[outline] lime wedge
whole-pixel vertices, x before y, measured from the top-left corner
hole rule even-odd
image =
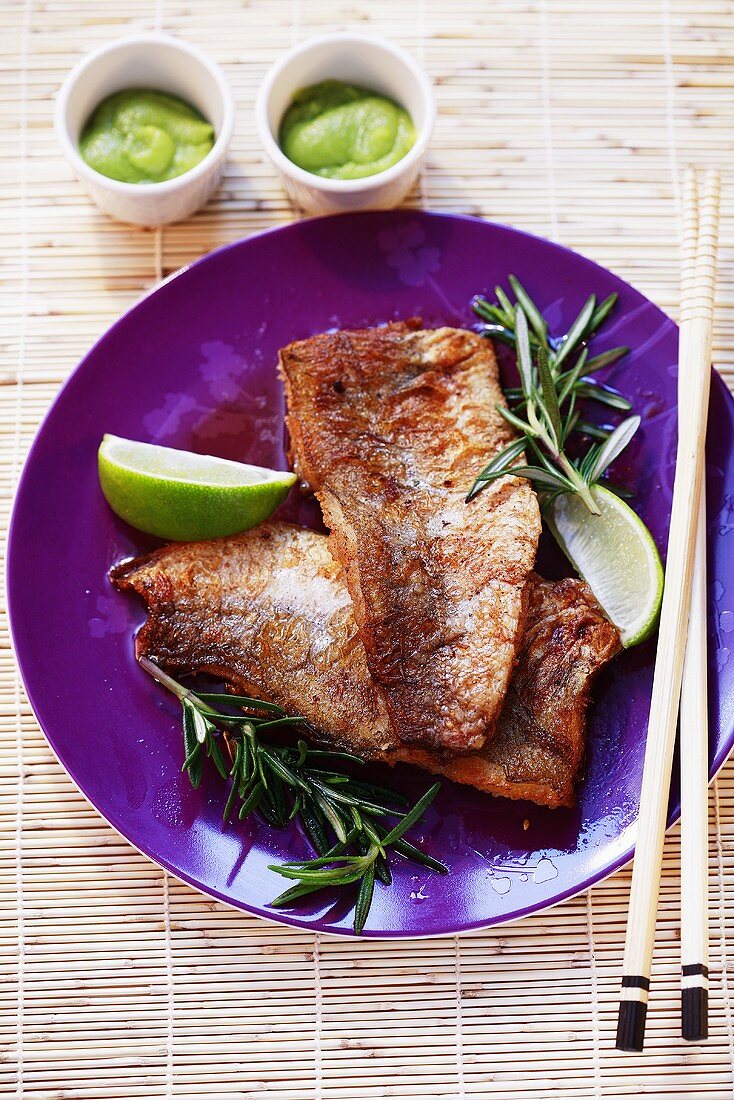
[[[98,453],[99,478],[103,493],[114,512],[128,523],[142,531],[170,540],[192,541],[224,536],[248,529],[265,520],[285,498],[297,478],[294,474],[129,440],[108,434],[104,437]]]
[[[563,551],[590,587],[606,614],[618,628],[625,648],[635,645],[646,639],[654,630],[659,614],[663,591],[664,575],[660,556],[650,532],[636,513],[622,500],[606,488],[597,485],[591,490],[600,510],[600,516],[593,515],[576,494],[564,494],[554,498],[547,517],[550,527]]]

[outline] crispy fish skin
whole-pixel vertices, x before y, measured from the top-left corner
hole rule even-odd
[[[347,746],[358,742],[366,755],[374,756],[395,744],[386,713],[372,686],[347,591],[321,534],[287,524],[264,524],[241,536],[204,542],[172,544],[148,556],[115,566],[109,575],[116,588],[138,592],[150,614],[137,636],[136,651],[176,674],[205,672],[226,682],[241,692],[268,700],[305,717],[335,743]]]
[[[145,601],[150,615],[137,637],[137,650],[178,674],[207,671],[234,687],[307,717],[325,741],[368,758],[408,762],[492,794],[525,799],[550,807],[574,805],[574,785],[584,748],[585,716],[593,676],[621,648],[617,630],[605,617],[587,586],[575,578],[551,583],[532,575],[528,583],[529,605],[521,653],[494,739],[479,751],[457,757],[403,746],[390,750],[388,716],[380,695],[374,689],[341,571],[330,556],[324,535],[280,523],[271,523],[231,538],[192,544],[177,544],[111,570],[116,587],[136,591]]]
[[[475,788],[514,799],[525,799],[550,807],[573,807],[575,800],[574,786],[582,764],[585,745],[586,715],[593,681],[600,669],[622,649],[619,633],[603,613],[589,586],[574,577],[550,583],[533,574],[528,584],[529,600],[522,644],[495,737],[478,752],[443,760],[422,750],[397,750],[395,757]]]
[[[492,484],[469,505],[463,499],[482,465],[514,437],[495,406],[504,403],[495,356],[489,342],[470,331],[448,328],[423,330],[398,322],[381,328],[328,333],[288,345],[279,356],[288,404],[287,418],[295,469],[317,494],[330,535],[330,550],[343,567],[372,678],[384,698],[395,737],[400,743],[462,751],[479,746],[493,733],[514,664],[524,608],[523,592],[541,531],[536,497],[528,481],[508,476]]]

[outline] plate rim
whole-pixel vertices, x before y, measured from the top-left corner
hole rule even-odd
[[[580,882],[561,891],[545,903],[531,903],[510,913],[475,921],[447,925],[437,930],[401,932],[365,928],[359,938],[349,929],[331,927],[316,915],[303,918],[227,897],[215,887],[206,885],[135,842],[121,828],[112,824],[64,761],[38,711],[34,694],[28,684],[16,631],[14,584],[17,517],[29,468],[48,424],[65,395],[103,343],[145,302],[193,269],[256,240],[297,230],[304,225],[343,219],[360,219],[390,215],[480,225],[557,250],[602,272],[616,281],[630,288],[677,330],[678,326],[668,314],[632,283],[580,252],[541,235],[474,215],[421,209],[399,208],[392,211],[358,211],[296,219],[223,244],[177,269],[136,298],[93,342],[59,388],[38,426],[14,489],[6,540],[5,592],[11,648],[33,714],[52,752],[76,788],[99,816],[134,849],[177,880],[231,908],[274,923],[348,939],[403,940],[436,938],[510,924],[547,911],[585,892],[617,872],[635,857],[637,821],[632,824],[633,843],[609,863]],[[733,723],[709,764],[709,784],[715,779],[734,748],[734,727]],[[734,397],[717,371],[712,368],[712,383],[734,406]],[[666,831],[676,824],[680,816],[679,798],[668,811]]]

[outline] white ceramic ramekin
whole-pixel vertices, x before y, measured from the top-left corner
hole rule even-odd
[[[234,123],[234,99],[220,67],[195,47],[183,41],[163,34],[149,33],[119,39],[86,56],[68,75],[57,95],[55,115],[56,132],[64,154],[98,206],[107,213],[122,221],[145,226],[157,226],[184,219],[204,204],[220,181]],[[79,154],[78,143],[83,126],[99,103],[108,95],[128,88],[147,88],[172,94],[191,102],[214,127],[216,138],[213,148],[199,164],[179,177],[158,183],[130,184],[108,178],[91,168]]]
[[[331,213],[359,209],[389,208],[400,202],[414,182],[422,164],[435,120],[435,103],[432,85],[425,72],[406,52],[388,41],[355,33],[338,33],[309,39],[283,55],[268,73],[259,90],[256,105],[257,126],[266,151],[281,176],[285,189],[295,205],[310,213]],[[395,165],[375,175],[355,180],[326,179],[301,169],[286,157],[277,141],[282,117],[297,91],[328,77],[364,86],[391,97],[409,112],[416,128],[417,139],[410,151]]]

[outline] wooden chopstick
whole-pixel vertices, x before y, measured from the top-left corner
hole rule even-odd
[[[679,741],[681,770],[681,1009],[682,1037],[688,1041],[699,1041],[708,1037],[708,753],[706,546],[705,448],[702,444],[698,453],[702,482],[697,522],[688,632],[681,692]],[[687,301],[693,288],[698,245],[697,184],[695,173],[688,172],[685,183],[685,194],[691,196],[685,203],[686,217],[689,224],[684,232],[682,299]],[[679,402],[685,397],[679,392]]]
[[[708,1037],[708,768],[706,550],[705,491],[702,487],[697,524],[695,556],[687,644],[681,695],[680,722],[681,800],[681,1005],[682,1037],[689,1041],[699,1041]]]
[[[685,652],[698,514],[702,482],[702,465],[698,457],[705,440],[709,394],[715,269],[718,235],[719,177],[717,172],[706,172],[701,188],[687,185],[685,199],[685,245],[695,257],[692,274],[683,290],[679,344],[679,394],[685,395],[678,405],[678,447],[667,556],[666,573],[652,691],[625,948],[616,1045],[620,1050],[639,1051],[643,1048],[669,789]],[[697,223],[698,231],[695,246],[689,236]]]

